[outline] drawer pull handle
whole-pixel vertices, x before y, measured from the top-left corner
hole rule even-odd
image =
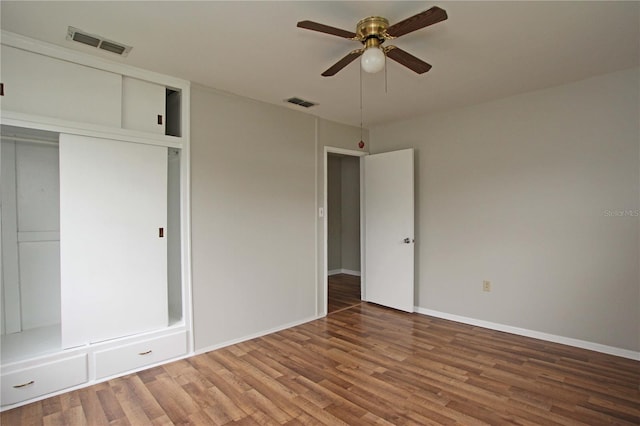
[[[29,382],[18,385],[14,385],[13,388],[17,388],[15,389],[26,387],[34,384],[36,382],[33,380],[29,381]]]
[[[139,355],[143,356],[152,353],[152,350],[147,350],[149,351],[139,353]]]

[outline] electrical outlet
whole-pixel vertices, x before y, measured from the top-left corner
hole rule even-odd
[[[491,290],[491,282],[487,280],[483,281],[483,288],[482,286],[483,291],[488,292],[492,291]]]

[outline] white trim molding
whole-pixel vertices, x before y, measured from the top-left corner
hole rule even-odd
[[[445,313],[415,306],[415,312],[421,314],[471,325],[489,329],[537,339],[566,345],[608,354],[630,359],[640,361],[640,352],[572,338],[506,325],[452,314]]]

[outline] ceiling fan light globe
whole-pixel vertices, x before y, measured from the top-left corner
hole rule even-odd
[[[368,73],[376,73],[380,71],[384,68],[385,62],[385,54],[380,48],[376,47],[370,47],[365,50],[361,58],[361,65],[363,70]]]

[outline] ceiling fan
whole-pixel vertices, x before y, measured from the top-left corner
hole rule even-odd
[[[385,56],[390,58],[419,74],[425,73],[431,69],[431,65],[397,47],[392,45],[380,47],[387,40],[391,40],[425,27],[429,26],[447,19],[447,12],[436,6],[390,26],[388,20],[382,17],[373,16],[360,20],[356,27],[356,33],[310,21],[301,21],[297,23],[297,27],[333,35],[361,42],[364,47],[352,51],[321,74],[326,77],[334,75],[356,59],[362,55],[361,64],[364,71],[372,73],[380,71],[384,68]]]

